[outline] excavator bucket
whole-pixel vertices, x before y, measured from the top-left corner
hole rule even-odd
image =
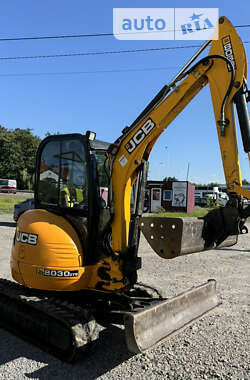
[[[221,303],[216,294],[216,280],[210,280],[206,283],[201,285],[170,299],[160,300],[147,308],[137,312],[129,312],[124,317],[125,333],[128,350],[133,353],[137,353],[142,352],[153,347],[164,340],[181,331],[197,319],[220,304]]]
[[[211,244],[211,239],[208,240],[206,235],[204,232],[205,220],[192,217],[182,218],[154,217],[141,217],[140,222],[140,228],[145,237],[153,250],[162,258],[169,259],[188,254],[207,250],[215,248],[215,244]],[[233,235],[227,237],[217,248],[232,246],[237,242],[237,235]]]

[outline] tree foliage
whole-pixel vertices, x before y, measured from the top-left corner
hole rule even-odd
[[[166,181],[177,181],[179,180],[175,177],[166,177],[162,180],[165,182]]]
[[[19,189],[31,189],[34,183],[35,161],[35,157],[38,146],[41,141],[39,137],[35,136],[31,133],[31,129],[23,129],[17,128],[13,130],[10,130],[0,125],[0,178],[13,179],[17,179],[17,185]]]
[[[250,185],[249,181],[245,179],[243,179],[242,182],[243,185]]]
[[[210,184],[209,182],[207,186],[210,187],[218,187],[221,185],[216,182],[210,182]]]

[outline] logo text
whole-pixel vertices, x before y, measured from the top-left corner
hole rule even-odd
[[[144,140],[151,130],[155,127],[155,123],[149,118],[143,125],[133,136],[126,145],[125,147],[128,153],[132,153],[140,143]]]
[[[17,242],[26,243],[26,244],[35,245],[37,244],[38,236],[39,235],[27,233],[25,232],[21,232],[19,231],[16,238]]]

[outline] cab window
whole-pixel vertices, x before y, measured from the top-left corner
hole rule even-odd
[[[38,202],[43,205],[54,206],[65,208],[73,208],[86,209],[88,204],[88,189],[87,172],[86,155],[83,143],[78,139],[74,138],[68,139],[53,139],[46,144],[43,148],[40,165],[38,187]]]

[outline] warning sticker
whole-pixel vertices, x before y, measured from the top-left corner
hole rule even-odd
[[[124,167],[127,163],[128,161],[126,157],[124,156],[126,155],[122,155],[119,159],[119,161],[122,167]]]

